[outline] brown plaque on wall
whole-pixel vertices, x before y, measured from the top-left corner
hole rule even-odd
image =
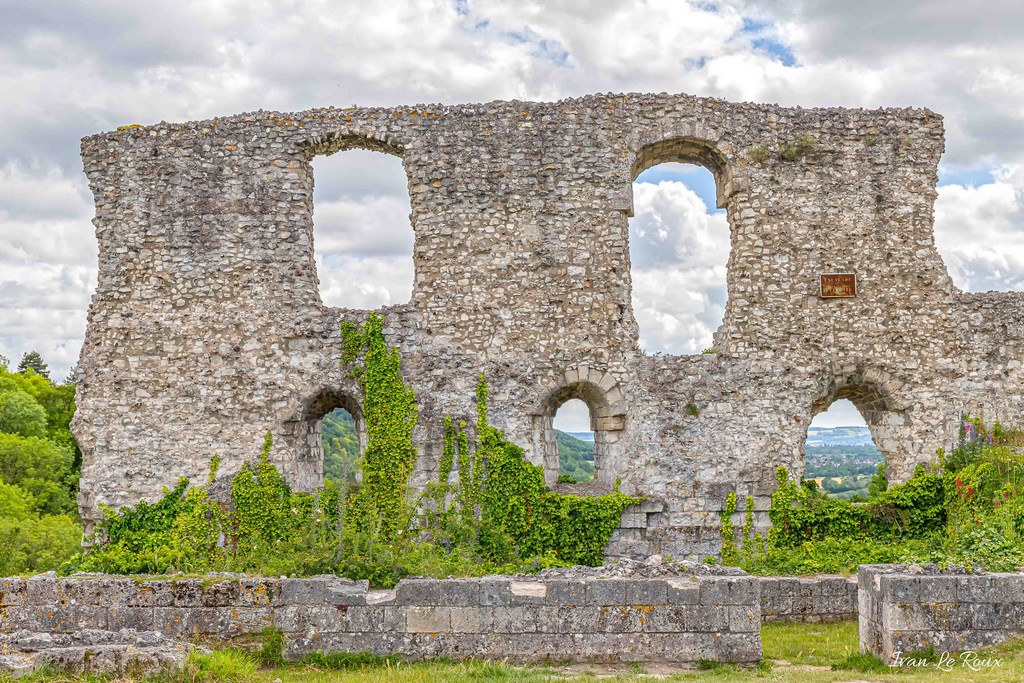
[[[820,276],[820,296],[823,298],[843,298],[856,297],[857,293],[857,288],[856,275],[852,273],[822,273]]]

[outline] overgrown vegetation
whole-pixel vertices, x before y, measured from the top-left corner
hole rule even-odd
[[[78,552],[81,535],[76,502],[77,483],[81,457],[68,427],[75,408],[75,388],[72,384],[55,385],[48,378],[46,365],[37,352],[29,352],[23,357],[18,372],[9,372],[7,359],[0,355],[0,550],[0,576],[49,570]]]
[[[752,527],[752,501],[748,499],[744,530],[738,535],[732,520],[738,509],[735,494],[730,494],[722,514],[723,561],[757,573],[802,574],[820,572],[852,571],[861,563],[930,562],[983,567],[991,571],[1012,570],[1024,564],[1024,455],[1020,451],[1022,432],[1005,430],[998,422],[990,431],[980,420],[963,417],[959,442],[948,452],[941,450],[931,467],[919,465],[909,481],[889,487],[881,471],[873,477],[868,501],[862,503],[826,497],[813,481],[794,482],[784,467],[777,470],[778,487],[773,494],[769,516],[772,525],[766,538],[749,534]]]
[[[409,482],[417,455],[411,437],[418,415],[414,393],[402,382],[400,357],[385,341],[382,318],[372,315],[363,327],[343,326],[344,361],[361,385],[368,441],[361,463],[362,481],[339,487],[329,482],[314,495],[292,492],[271,460],[273,441],[268,433],[259,460],[246,465],[231,479],[230,501],[214,501],[209,494],[219,466],[215,458],[207,484],[193,487],[184,479],[158,502],[104,512],[93,551],[66,563],[61,570],[118,573],[238,571],[275,575],[305,575],[333,573],[389,587],[407,575],[462,576],[534,570],[549,566],[598,563],[625,507],[639,501],[616,491],[599,497],[566,496],[546,489],[542,468],[528,462],[523,451],[488,422],[487,383],[482,374],[477,387],[477,414],[473,425],[446,419],[443,455],[438,478],[421,493],[410,491]]]

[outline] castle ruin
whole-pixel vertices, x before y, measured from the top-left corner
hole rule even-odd
[[[715,555],[720,547],[718,514],[729,491],[753,496],[761,525],[779,465],[803,473],[803,445],[811,418],[844,397],[860,408],[895,480],[904,479],[953,439],[961,410],[1020,423],[1024,350],[1024,293],[963,293],[954,286],[934,245],[932,210],[943,139],[942,117],[924,109],[801,109],[674,95],[594,95],[552,103],[518,102],[250,113],[207,121],[137,127],[85,138],[81,152],[96,206],[100,280],[90,308],[73,430],[83,453],[80,506],[87,525],[98,519],[98,507],[155,499],[181,476],[202,481],[215,452],[228,474],[256,455],[268,429],[276,437],[272,457],[295,488],[310,491],[322,481],[321,417],[343,406],[361,423],[360,392],[340,362],[340,321],[364,321],[368,312],[324,307],[318,291],[312,224],[313,158],[356,147],[399,156],[409,179],[416,279],[410,303],[383,308],[389,342],[401,350],[404,372],[420,403],[418,482],[437,474],[444,417],[469,418],[474,412],[474,384],[482,371],[490,381],[492,421],[556,482],[559,456],[551,420],[560,404],[577,397],[591,408],[597,475],[589,490],[606,490],[618,480],[624,492],[648,496],[643,508],[626,514],[612,545],[621,554]],[[628,220],[632,212],[632,182],[642,170],[663,162],[690,162],[710,169],[729,223],[728,305],[711,355],[643,355],[631,304]]]

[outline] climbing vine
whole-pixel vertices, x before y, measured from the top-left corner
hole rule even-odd
[[[563,495],[546,489],[542,468],[529,462],[523,451],[489,423],[487,379],[481,374],[476,387],[475,425],[446,418],[437,478],[418,497],[410,494],[409,483],[417,455],[411,436],[419,415],[414,392],[403,382],[399,354],[385,342],[383,318],[373,313],[361,327],[347,322],[341,326],[342,359],[362,390],[368,441],[362,464],[362,483],[342,491],[330,484],[313,495],[292,492],[272,460],[273,438],[268,432],[258,458],[246,464],[231,478],[230,501],[215,501],[210,494],[220,462],[215,455],[207,484],[190,489],[184,479],[159,502],[106,512],[94,550],[62,568],[66,571],[103,571],[113,573],[235,571],[303,575],[329,572],[387,587],[409,574],[441,576],[526,571],[571,564],[598,564],[625,508],[641,500],[616,491],[593,497]]]
[[[739,540],[732,519],[738,508],[735,493],[730,493],[721,511],[722,562],[760,573],[802,573],[851,570],[861,563],[925,561],[940,563],[979,564],[991,570],[1011,570],[1024,563],[1024,454],[1020,453],[1024,438],[1019,430],[1007,430],[997,423],[990,431],[980,420],[964,415],[959,441],[949,452],[940,449],[937,462],[928,467],[918,464],[910,480],[887,488],[880,480],[868,501],[855,502],[824,496],[813,481],[797,482],[783,466],[776,471],[778,485],[772,494],[768,515],[771,525],[765,540],[753,533],[753,500],[747,497],[746,516]]]
[[[343,353],[342,361],[352,367],[352,376],[358,380],[363,394],[364,415],[367,431],[367,445],[363,458],[360,510],[363,518],[351,517],[351,523],[376,526],[385,541],[391,540],[401,525],[406,513],[407,487],[417,456],[412,440],[412,432],[418,420],[418,407],[415,402],[415,393],[405,385],[401,373],[401,362],[397,349],[387,347],[383,331],[383,318],[372,312],[362,328],[346,321],[341,326]]]

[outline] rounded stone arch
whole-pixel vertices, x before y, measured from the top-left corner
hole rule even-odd
[[[553,425],[553,421],[558,408],[570,399],[578,399],[588,406],[594,438],[594,458],[595,472],[593,482],[578,487],[589,487],[598,492],[611,489],[623,469],[623,459],[621,434],[626,424],[626,402],[616,379],[610,372],[603,372],[583,365],[565,372],[559,381],[550,383],[542,389],[537,409],[533,416],[533,453],[543,466],[547,485],[555,486],[560,468],[559,450]]]
[[[724,210],[728,230],[720,235],[728,245],[728,251],[724,262],[716,263],[716,267],[725,266],[725,282],[714,283],[713,288],[724,287],[726,294],[722,319],[711,323],[713,335],[711,345],[720,352],[728,352],[730,320],[735,320],[735,312],[729,303],[735,296],[731,274],[735,269],[737,231],[735,227],[739,212],[730,208],[737,183],[734,179],[733,166],[729,161],[733,151],[731,144],[714,140],[698,126],[682,126],[683,130],[672,131],[643,131],[628,151],[631,160],[625,213],[627,217],[626,235],[630,273],[628,294],[632,306],[636,303],[632,297],[637,288],[637,264],[633,231],[635,181],[645,171],[660,164],[677,163],[696,165],[710,172],[714,179],[716,207]],[[637,340],[637,350],[641,351],[639,340],[643,335],[638,311],[633,310]],[[703,345],[687,352],[699,353]]]
[[[688,163],[704,167],[714,175],[716,190],[716,203],[719,208],[728,209],[727,203],[734,186],[732,172],[726,156],[718,145],[706,139],[685,135],[680,135],[643,143],[632,150],[633,162],[630,171],[630,180],[631,184],[644,171],[654,166],[665,163]],[[629,216],[633,214],[632,198],[629,207]]]
[[[876,447],[887,460],[890,479],[895,480],[907,479],[913,466],[915,443],[908,407],[900,398],[901,382],[883,371],[859,366],[847,366],[835,371],[828,371],[821,376],[817,393],[811,405],[811,418],[825,411],[836,401],[842,399],[848,400],[857,408],[867,425]]]
[[[348,411],[354,420],[360,453],[365,452],[367,441],[365,420],[357,392],[349,388],[324,387],[306,395],[290,407],[282,428],[282,436],[290,447],[286,451],[294,454],[295,462],[283,464],[289,485],[298,490],[311,491],[322,485],[324,464],[322,422],[324,416],[338,407]]]
[[[387,133],[380,134],[372,132],[363,133],[356,131],[343,132],[335,131],[315,136],[304,142],[303,149],[307,162],[317,156],[329,156],[338,152],[359,149],[378,152],[404,158],[405,144],[395,136]]]

